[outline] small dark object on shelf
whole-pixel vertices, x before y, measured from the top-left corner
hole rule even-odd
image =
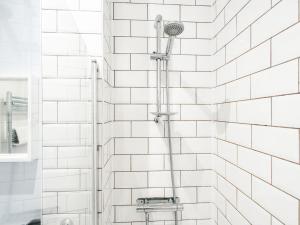
[[[39,219],[34,219],[32,220],[28,223],[25,225],[41,225],[41,220]]]

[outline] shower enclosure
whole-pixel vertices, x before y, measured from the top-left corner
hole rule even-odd
[[[176,191],[174,169],[173,149],[172,145],[171,132],[171,122],[170,117],[176,113],[170,112],[169,95],[169,60],[171,60],[172,49],[174,42],[174,38],[182,33],[184,29],[183,23],[176,22],[168,23],[164,25],[164,33],[169,36],[166,48],[166,52],[164,53],[161,52],[161,34],[163,19],[162,15],[156,15],[155,22],[154,26],[156,30],[156,51],[151,56],[151,60],[156,60],[156,112],[152,112],[152,114],[155,115],[154,122],[159,124],[161,117],[167,116],[167,134],[169,154],[170,173],[172,190],[172,197],[166,198],[159,197],[145,198],[141,198],[137,199],[137,211],[143,211],[145,215],[146,224],[149,224],[150,220],[150,212],[169,211],[174,212],[175,222],[176,225],[178,224],[178,212],[182,211],[184,207],[180,204],[180,200],[177,196]],[[166,110],[164,113],[161,106],[162,98],[161,91],[162,93],[162,65],[165,65],[165,74]]]

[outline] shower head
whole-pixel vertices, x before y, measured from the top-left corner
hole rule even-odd
[[[180,22],[173,22],[165,24],[164,28],[164,32],[168,35],[169,35],[166,51],[166,55],[168,56],[171,55],[174,39],[177,36],[181,34],[184,30],[184,25]]]
[[[171,37],[180,35],[183,31],[184,29],[184,25],[182,23],[178,22],[170,22],[172,23],[167,23],[164,27],[164,31],[167,35],[171,36]]]

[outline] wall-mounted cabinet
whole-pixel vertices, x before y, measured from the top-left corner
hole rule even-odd
[[[40,94],[41,54],[40,5],[38,1],[32,0],[25,1],[21,0],[14,0],[12,1],[1,1],[0,4],[0,162],[11,162],[30,161],[36,158],[40,148],[41,137],[40,120]]]

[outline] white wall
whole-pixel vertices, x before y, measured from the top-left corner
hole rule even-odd
[[[170,178],[167,149],[165,141],[165,123],[155,124],[150,113],[154,110],[155,96],[155,64],[149,60],[149,54],[155,50],[154,18],[159,12],[168,20],[183,20],[186,30],[175,43],[173,61],[171,68],[171,88],[172,110],[179,112],[173,119],[172,124],[178,194],[186,207],[181,217],[183,224],[200,224],[239,225],[243,224],[272,225],[299,225],[299,124],[297,104],[299,100],[299,46],[297,37],[299,32],[298,0],[231,0],[203,1],[121,0],[113,3],[114,42],[110,41],[109,23],[110,17],[109,3],[105,1],[105,12],[104,39],[101,34],[102,8],[98,1],[43,1],[44,53],[43,65],[44,87],[44,174],[55,177],[44,184],[44,216],[51,225],[56,224],[70,211],[85,199],[81,181],[87,171],[85,148],[88,144],[80,138],[81,132],[89,120],[85,98],[82,91],[87,77],[89,56],[102,56],[102,43],[104,51],[103,70],[99,79],[100,87],[99,106],[103,116],[99,122],[101,155],[100,160],[100,190],[100,218],[103,223],[135,224],[144,222],[144,216],[135,212],[135,198],[149,196],[170,196]],[[154,215],[151,219],[158,223],[174,220],[171,215]],[[70,213],[76,224],[86,224],[81,213]],[[114,64],[110,59],[114,43]],[[75,155],[81,160],[69,159]],[[60,175],[64,178],[63,182],[57,179]],[[110,99],[112,88],[114,99]]]
[[[151,112],[155,112],[155,87],[156,81],[155,62],[150,60],[150,55],[155,49],[155,37],[154,20],[157,14],[162,14],[164,20],[178,21],[182,20],[185,26],[185,30],[175,42],[170,68],[170,93],[171,111],[178,113],[171,118],[172,133],[173,139],[175,176],[178,195],[184,205],[185,209],[180,217],[182,224],[213,224],[216,212],[212,193],[216,178],[216,174],[213,169],[213,157],[212,132],[215,107],[212,103],[212,97],[216,79],[215,72],[210,72],[199,62],[204,58],[209,61],[216,48],[210,40],[210,30],[212,26],[208,26],[213,19],[213,14],[210,1],[180,1],[145,1],[120,1],[114,2],[114,33],[115,87],[114,91],[115,113],[115,139],[114,172],[115,177],[114,190],[115,224],[135,224],[144,223],[145,218],[143,213],[137,213],[135,207],[136,200],[140,197],[172,197],[168,152],[167,135],[167,129],[165,121],[155,124]],[[151,221],[160,224],[173,222],[174,218],[172,213],[155,213],[150,216]],[[164,36],[162,50],[166,47],[167,37]]]
[[[214,69],[217,73],[216,98],[217,107],[216,138],[218,148],[216,156],[218,182],[216,187],[218,200],[216,204],[218,208],[218,225],[260,224],[271,225],[279,224],[299,225],[299,201],[300,197],[299,180],[300,173],[299,158],[299,120],[298,116],[299,106],[299,65],[300,48],[298,40],[299,32],[299,0],[287,0],[275,1],[265,0],[237,1],[217,0],[213,7],[217,15],[215,21],[216,30],[213,40],[216,44],[217,49],[215,60],[217,64]]]
[[[55,225],[60,224],[61,220],[68,217],[72,219],[75,225],[88,225],[91,221],[91,200],[92,196],[91,187],[92,183],[91,162],[92,157],[91,144],[91,59],[97,59],[100,63],[100,76],[103,72],[102,65],[103,46],[102,41],[103,25],[102,1],[72,0],[61,0],[57,1],[49,0],[42,0],[43,23],[42,27],[43,49],[43,157],[44,161],[43,176],[43,225]]]

